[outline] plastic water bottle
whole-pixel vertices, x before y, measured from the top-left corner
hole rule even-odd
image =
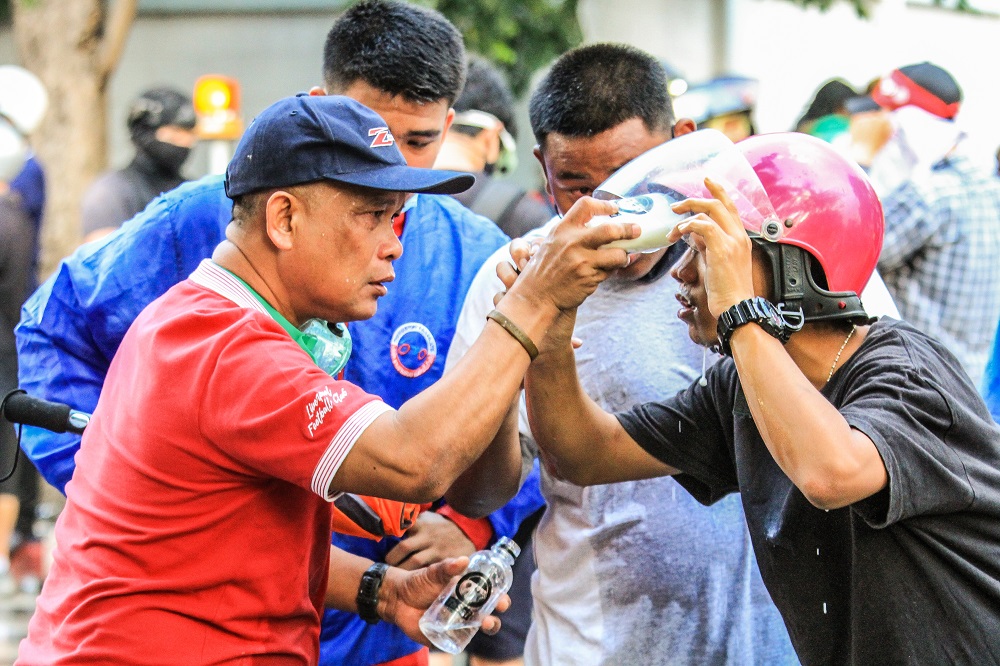
[[[455,584],[441,594],[423,615],[419,623],[421,631],[439,650],[456,655],[465,648],[481,626],[483,621],[495,608],[501,596],[510,589],[513,578],[512,566],[520,551],[519,545],[503,536],[488,550],[478,551],[471,556],[469,566]]]
[[[644,195],[616,200],[619,209],[617,214],[609,216],[595,216],[588,224],[593,226],[611,222],[631,222],[640,226],[641,234],[638,238],[609,242],[605,247],[621,248],[631,252],[650,252],[672,245],[667,239],[668,235],[679,222],[689,217],[689,213],[681,214],[673,212],[671,205],[677,201],[661,193],[652,193]]]

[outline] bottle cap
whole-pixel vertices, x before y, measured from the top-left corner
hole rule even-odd
[[[521,550],[517,543],[506,537],[501,537],[493,546],[493,551],[509,554],[513,560],[520,554]]]

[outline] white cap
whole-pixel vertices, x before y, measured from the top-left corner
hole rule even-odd
[[[48,94],[42,82],[33,74],[24,68],[12,65],[1,65],[0,70],[0,115],[5,116],[22,135],[28,136],[37,128],[47,108]]]
[[[28,146],[25,139],[11,124],[0,117],[0,183],[8,183],[21,171],[28,156]]]

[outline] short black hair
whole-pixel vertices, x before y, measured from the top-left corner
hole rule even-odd
[[[464,90],[453,105],[457,113],[472,110],[482,111],[491,114],[503,123],[506,130],[516,138],[517,132],[514,110],[514,96],[502,72],[488,60],[477,54],[469,53],[468,64]],[[458,132],[464,128],[456,124],[452,127]],[[472,135],[478,134],[481,128],[470,128],[476,130]]]
[[[846,101],[858,95],[857,91],[842,79],[835,78],[827,81],[817,90],[807,109],[796,123],[796,131],[800,131],[804,124],[810,121],[815,120],[826,115],[841,113],[846,114]]]
[[[246,193],[238,196],[233,199],[232,213],[232,222],[239,227],[245,227],[257,219],[263,212],[265,203],[270,195],[274,190],[270,189],[265,191],[259,191]]]
[[[662,64],[652,56],[631,46],[605,43],[583,46],[567,52],[557,60],[531,96],[529,107],[530,120],[537,143],[543,147],[548,134],[555,133],[572,137],[593,136],[633,118],[641,118],[650,131],[669,130],[675,122],[672,104],[667,88],[667,77]]]
[[[438,11],[402,2],[378,0],[366,0],[348,9],[334,24],[327,36],[324,51],[324,79],[330,92],[339,92],[360,80],[382,91],[418,102],[436,102],[444,98],[451,105],[462,90],[465,73],[465,51],[461,33]]]

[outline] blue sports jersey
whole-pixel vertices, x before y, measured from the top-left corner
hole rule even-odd
[[[224,230],[231,218],[232,202],[225,196],[222,176],[213,176],[182,186],[153,200],[146,209],[116,232],[100,240],[82,246],[60,264],[55,273],[26,301],[15,334],[17,339],[20,387],[32,395],[63,403],[85,412],[93,412],[111,360],[128,328],[143,308],[193,272],[201,260],[209,256],[224,236]],[[79,435],[57,434],[34,428],[25,428],[21,446],[47,481],[62,492],[75,467],[73,457],[81,444]]]
[[[130,324],[146,305],[184,279],[216,248],[231,217],[232,202],[225,195],[221,176],[211,176],[184,185],[155,199],[145,210],[108,237],[80,247],[26,302],[17,330],[20,386],[33,395],[68,404],[83,411],[93,412],[110,362]],[[493,223],[468,211],[451,197],[422,195],[408,213],[402,239],[404,253],[395,263],[396,277],[371,320],[350,323],[354,349],[345,373],[346,378],[396,407],[440,378],[458,315],[471,280],[485,259],[509,240]],[[415,652],[419,647],[392,624],[367,625],[354,614],[326,611],[321,642],[321,664],[368,664],[392,660]],[[61,491],[72,474],[79,436],[25,428],[22,446],[46,479]],[[522,519],[543,505],[534,473],[516,497],[490,518],[497,535],[512,535]],[[381,561],[397,540],[374,541],[336,536],[333,543],[351,552]]]
[[[344,378],[378,394],[395,408],[439,379],[469,285],[484,261],[509,240],[494,223],[469,211],[452,197],[420,195],[407,216],[401,241],[404,249],[401,258],[394,263],[396,279],[380,302],[374,318],[349,324],[354,348]],[[369,625],[354,614],[329,609],[324,613],[320,663],[325,664],[364,665],[389,661],[414,652],[420,647],[395,627],[384,623]],[[522,519],[543,505],[536,474],[506,508],[490,517],[496,536],[512,536]],[[333,545],[381,561],[399,539],[386,538],[379,542],[334,534]]]

